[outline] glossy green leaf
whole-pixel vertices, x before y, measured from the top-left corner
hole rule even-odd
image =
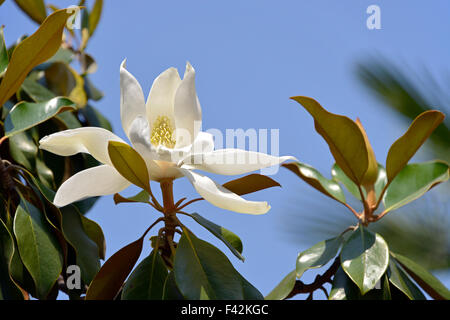
[[[29,132],[21,132],[9,138],[9,149],[11,157],[19,164],[23,166],[28,170],[33,171],[35,167],[37,154],[38,154],[38,148],[36,144],[32,139]]]
[[[42,102],[50,100],[54,98],[55,98],[55,94],[44,86],[34,79],[34,77],[28,76],[24,81],[21,88],[28,96],[36,102]]]
[[[85,231],[89,237],[91,239],[95,242],[98,248],[98,254],[99,258],[104,260],[105,259],[106,251],[106,241],[104,235],[104,234],[101,228],[95,221],[91,220],[86,217],[82,215],[81,216],[81,220]]]
[[[31,179],[34,185],[40,192],[48,202],[53,203],[55,192],[49,188],[41,181],[30,173],[29,176]]]
[[[153,250],[148,257],[145,258],[135,269],[126,282],[122,292],[122,300],[161,300],[163,297],[164,285],[168,275],[168,271],[163,260],[158,251]]]
[[[348,276],[342,268],[340,267],[336,273],[333,278],[332,285],[329,295],[329,300],[391,300],[391,294],[388,280],[386,274],[383,275],[380,281],[381,288],[377,289],[373,289],[368,292],[364,295],[362,295],[359,289],[355,284]]]
[[[40,24],[44,21],[47,15],[46,9],[45,5],[44,0],[14,0],[15,2],[20,8],[24,12],[33,20],[37,23]]]
[[[226,245],[235,256],[244,262],[244,257],[240,254],[242,254],[243,247],[241,239],[235,234],[232,232],[208,220],[197,213],[190,214],[190,216],[197,222],[209,231]]]
[[[3,26],[0,26],[0,77],[2,74],[7,68],[9,61],[8,53],[7,50],[4,39],[4,35]]]
[[[317,268],[321,267],[326,264],[337,255],[337,253],[342,243],[343,239],[340,235],[338,237],[326,240],[320,242],[308,249],[300,253],[298,256],[296,264],[296,277],[300,279],[305,271],[311,268]]]
[[[138,152],[128,145],[124,143],[115,141],[110,141],[108,144],[108,152],[111,160],[114,166],[121,175],[129,181],[147,191],[150,191],[149,176],[145,162]]]
[[[284,277],[280,283],[265,297],[265,300],[282,300],[286,298],[290,293],[294,287],[296,282],[296,270],[292,270],[288,275]]]
[[[397,263],[394,259],[390,259],[388,273],[389,280],[393,285],[404,293],[409,299],[414,300],[426,300],[425,296],[424,296],[420,290],[409,278]]]
[[[81,124],[75,115],[70,111],[66,111],[57,115],[54,119],[61,121],[64,126],[64,130],[78,128],[82,126]]]
[[[439,280],[424,268],[408,258],[404,256],[397,253],[395,254],[391,252],[391,254],[395,259],[415,281],[418,285],[434,299],[443,300],[450,300],[450,290],[445,287]]]
[[[340,167],[352,181],[361,186],[365,175],[369,167],[369,155],[364,136],[359,126],[353,121],[347,117],[331,113],[327,111],[315,100],[307,97],[298,96],[290,98],[301,104],[312,116],[314,120],[316,130],[326,141],[334,158]]]
[[[143,244],[143,236],[137,240],[129,244],[118,251],[105,262],[91,283],[86,294],[85,300],[113,300],[119,292],[124,282],[132,270],[138,259],[141,253]]]
[[[12,236],[6,226],[0,218],[0,300],[22,300],[23,296],[20,290],[16,285],[11,278],[10,273],[10,264],[14,254],[14,244]]]
[[[264,300],[264,297],[261,292],[248,281],[243,277],[239,274],[242,286],[243,300]]]
[[[381,236],[370,231],[363,226],[359,226],[351,235],[347,241],[345,242],[340,254],[342,267],[347,274],[360,289],[363,295],[375,287],[375,286],[385,272],[387,268],[389,260],[389,250],[387,244]]]
[[[177,286],[175,281],[175,277],[173,272],[170,272],[167,277],[164,284],[163,296],[163,300],[182,300],[186,299],[184,297]]]
[[[241,277],[227,258],[222,252],[212,245],[198,238],[187,230],[184,229],[176,251],[174,263],[174,272],[176,284],[184,296],[188,299],[214,300],[229,299],[243,299],[244,296]]]
[[[70,205],[60,208],[62,215],[62,230],[66,239],[74,249],[76,252],[76,264],[80,267],[82,280],[86,284],[90,283],[100,269],[99,252],[97,245],[88,235],[85,231],[82,221],[81,215],[75,207]]]
[[[329,300],[359,300],[361,296],[359,289],[355,284],[348,276],[340,266],[333,278],[332,283],[332,287],[329,294]]]
[[[11,277],[20,289],[21,287],[24,291],[23,295],[26,296],[25,292],[28,292],[30,295],[37,296],[36,291],[36,287],[33,278],[27,270],[22,261],[19,254],[19,250],[16,243],[14,248],[15,248],[12,259],[10,262],[10,273]]]
[[[344,193],[338,183],[332,180],[326,178],[318,171],[309,165],[298,162],[293,163],[288,163],[282,165],[294,173],[307,183],[319,191],[328,196],[342,203],[346,202]]]
[[[71,100],[63,97],[56,97],[48,101],[36,103],[27,102],[23,101],[15,105],[10,112],[5,120],[5,132],[7,136],[11,136],[22,131],[24,131],[53,117],[59,113],[69,110],[75,110],[76,106]]]
[[[224,184],[223,187],[239,195],[243,195],[251,193],[269,188],[278,186],[281,187],[281,185],[270,177],[258,174],[251,174],[246,176],[230,181]]]
[[[47,166],[44,161],[37,157],[36,162],[36,169],[38,178],[48,187],[52,189],[54,189],[55,188],[53,172]]]
[[[124,197],[119,194],[118,193],[114,194],[113,200],[116,205],[120,203],[128,203],[132,202],[133,203],[137,202],[142,203],[149,203],[150,197],[149,193],[147,191],[143,190],[134,196],[128,197]]]
[[[59,245],[43,215],[36,207],[22,199],[16,211],[14,221],[14,233],[17,240],[20,256],[25,266],[32,276],[36,286],[36,291],[39,298],[45,298],[52,288],[62,270],[63,264],[63,259]]]
[[[18,44],[11,56],[8,68],[0,85],[0,107],[19,89],[26,77],[32,68],[53,56],[60,46],[61,42],[63,29],[70,14],[64,9],[55,12],[46,18],[45,20],[35,33]]]
[[[386,161],[386,169],[388,182],[391,182],[401,170],[405,167],[408,162],[420,147],[428,138],[436,128],[444,119],[444,114],[438,111],[432,110],[421,113],[416,118],[408,129],[405,134],[393,143],[389,150]]]
[[[385,211],[390,211],[398,208],[420,197],[434,186],[449,179],[449,167],[446,163],[438,161],[433,161],[431,162],[419,163],[406,165],[390,184],[387,189],[383,201],[384,201]]]
[[[89,15],[89,33],[91,37],[92,35],[96,29],[98,24],[99,23],[102,11],[103,4],[103,0],[96,0]]]
[[[9,275],[12,280],[20,290],[23,290],[23,298],[27,297],[26,292],[36,297],[35,290],[35,285],[33,280],[31,276],[24,265],[20,257],[17,242],[14,237],[13,225],[14,221],[11,218],[12,212],[8,212],[9,219],[3,222],[7,229],[9,234],[9,238],[13,240],[12,244],[14,248],[12,256],[9,262]],[[7,238],[3,238],[1,242],[3,246],[8,246],[7,242]]]

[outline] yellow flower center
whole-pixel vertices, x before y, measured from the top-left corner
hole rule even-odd
[[[151,136],[151,141],[152,145],[157,146],[162,145],[168,148],[175,148],[176,140],[174,134],[174,129],[170,123],[170,119],[166,116],[158,116],[152,127]]]

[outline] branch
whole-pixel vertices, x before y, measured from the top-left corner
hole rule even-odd
[[[181,206],[176,208],[177,211],[179,211],[186,207],[187,206],[195,202],[200,201],[205,199],[203,198],[198,198],[191,200]]]
[[[327,283],[331,283],[332,282],[331,278],[335,275],[340,265],[340,260],[338,256],[329,268],[325,273],[321,275],[317,275],[313,283],[309,284],[304,284],[301,280],[297,280],[292,290],[284,300],[288,299],[298,294],[305,294],[309,293],[308,297],[312,298],[313,292],[319,289],[326,291],[323,286]]]
[[[351,206],[346,203],[341,203],[345,206],[351,211],[358,220],[358,222],[361,218],[361,215],[354,210]]]

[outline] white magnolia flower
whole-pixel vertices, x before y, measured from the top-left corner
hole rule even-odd
[[[267,154],[236,149],[214,150],[213,135],[201,131],[201,110],[195,87],[195,69],[188,63],[182,80],[176,68],[169,68],[155,78],[146,103],[140,84],[125,68],[125,59],[120,66],[120,79],[121,99],[120,106],[122,126],[133,147],[145,160],[151,180],[156,181],[186,177],[202,197],[217,207],[241,213],[258,214],[266,213],[271,207],[266,202],[248,201],[223,187],[206,176],[193,170],[197,169],[208,172],[225,175],[238,175],[276,165],[293,157],[275,157]],[[54,199],[54,205],[63,206],[88,197],[112,194],[122,191],[131,184],[113,166],[108,153],[108,141],[125,141],[106,129],[95,127],[81,127],[52,134],[40,139],[40,148],[62,156],[70,156],[80,152],[89,153],[103,165],[84,170],[67,179],[59,188]],[[229,161],[229,159],[238,159],[241,161]]]

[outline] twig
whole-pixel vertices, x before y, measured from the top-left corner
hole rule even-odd
[[[152,225],[150,225],[141,237],[142,238],[144,238],[149,231],[158,223],[164,220],[165,219],[161,217],[159,218],[152,223]]]
[[[304,294],[309,293],[308,299],[312,299],[313,292],[319,289],[326,291],[323,286],[324,284],[332,282],[331,278],[335,275],[340,265],[340,260],[338,256],[329,268],[325,273],[321,275],[317,275],[313,283],[308,284],[304,284],[301,280],[297,280],[292,290],[285,299],[289,299],[298,294]]]
[[[346,203],[341,203],[345,206],[351,211],[358,220],[360,220],[361,216],[360,214],[356,212],[356,210]]]
[[[151,198],[152,202],[149,202],[155,209],[162,212],[163,208],[157,200],[155,196],[153,194],[151,190],[151,188],[147,189],[149,190],[146,190],[149,194]]]
[[[323,291],[327,299],[329,298],[328,292],[326,291],[325,287],[321,286],[323,287],[318,288],[321,289]]]
[[[192,200],[191,200],[184,204],[180,207],[176,208],[176,211],[180,211],[181,210],[187,206],[195,202],[202,200],[205,200],[202,198],[197,198]]]
[[[180,204],[188,198],[184,197],[179,200],[174,204],[175,208],[176,208],[180,205],[182,205]]]
[[[2,143],[8,139],[8,136],[4,136],[0,138],[0,145],[1,147]]]
[[[379,220],[389,212],[390,211],[386,210],[384,211],[378,215],[373,216],[373,219],[370,221],[373,222],[378,221]]]

